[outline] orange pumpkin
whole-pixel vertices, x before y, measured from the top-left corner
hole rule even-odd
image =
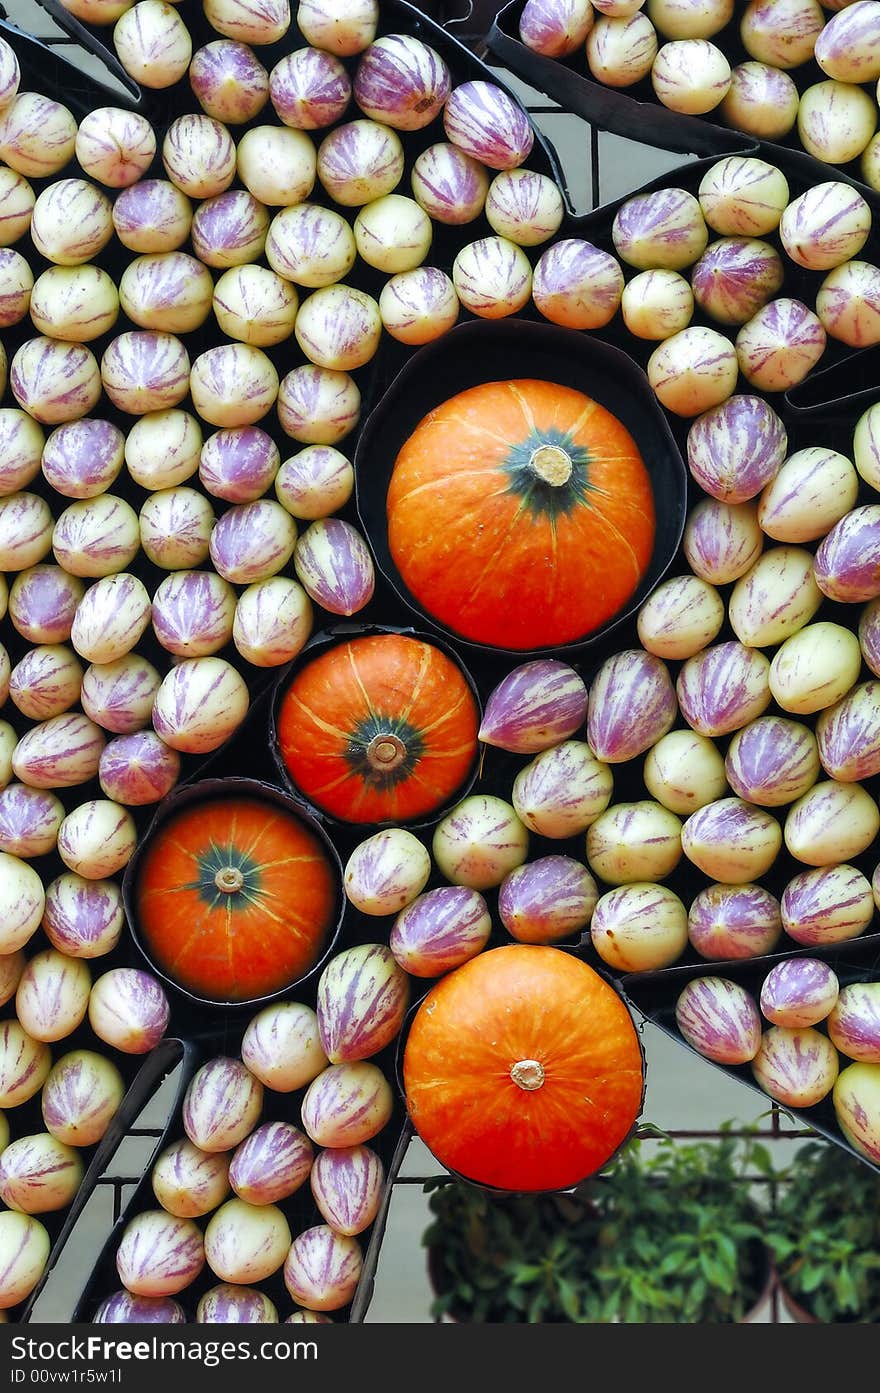
[[[387,495],[388,542],[394,565],[414,599],[443,625],[469,640],[510,649],[542,648],[583,639],[616,615],[635,592],[652,557],[656,519],[650,481],[635,440],[616,416],[582,392],[546,381],[526,379],[478,385],[451,398],[424,417],[397,456]]]
[[[628,1135],[640,1112],[643,1089],[642,1051],[629,1013],[614,989],[586,964],[557,948],[531,945],[509,945],[485,952],[440,980],[424,999],[413,1020],[404,1051],[403,1071],[407,1108],[418,1133],[438,1161],[472,1181],[509,1190],[534,1191],[567,1189],[601,1168]]]
[[[136,913],[145,947],[161,970],[196,996],[215,1001],[242,1001],[263,997],[295,983],[314,966],[327,943],[337,908],[337,878],[331,861],[316,835],[296,815],[270,802],[248,797],[229,797],[187,806],[164,823],[146,848],[138,872],[135,893]]]
[[[450,801],[467,777],[476,759],[479,716],[476,700],[461,670],[439,649],[419,639],[392,633],[361,636],[334,646],[307,663],[294,678],[279,705],[278,738],[282,760],[296,786],[315,805],[339,819],[353,823],[408,822],[428,816]]]

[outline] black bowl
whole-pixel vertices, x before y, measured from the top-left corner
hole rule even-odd
[[[355,494],[358,514],[379,568],[398,596],[419,618],[460,645],[520,659],[579,652],[597,645],[637,610],[658,585],[674,559],[683,534],[687,510],[687,471],[669,424],[643,372],[627,354],[591,335],[547,324],[517,319],[464,322],[409,359],[365,422],[355,454]],[[606,623],[571,643],[530,650],[483,644],[467,638],[443,625],[411,594],[396,567],[389,549],[386,504],[388,488],[398,453],[425,415],[451,397],[478,384],[521,378],[545,379],[587,393],[621,420],[636,441],[650,478],[657,515],[653,555],[638,587],[622,608]]]

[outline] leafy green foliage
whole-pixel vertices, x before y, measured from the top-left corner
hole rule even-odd
[[[812,1141],[798,1150],[779,1178],[779,1194],[774,1222],[768,1238],[783,1283],[802,1306],[822,1322],[880,1323],[880,1174],[835,1146]]]
[[[763,1220],[744,1175],[772,1171],[769,1154],[751,1140],[683,1145],[654,1131],[661,1141],[631,1140],[603,1176],[567,1195],[495,1196],[459,1181],[428,1183],[433,1221],[424,1235],[438,1296],[432,1309],[435,1315],[450,1312],[472,1322],[697,1323],[737,1321],[757,1301],[766,1277]]]

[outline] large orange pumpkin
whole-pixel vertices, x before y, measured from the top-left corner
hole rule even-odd
[[[320,840],[297,816],[271,802],[247,797],[222,797],[185,807],[162,825],[143,853],[135,889],[136,915],[145,947],[160,969],[194,995],[214,1001],[243,1001],[266,996],[296,982],[315,965],[328,941],[338,901],[338,876]]]
[[[394,564],[411,594],[427,612],[461,637],[509,650],[541,648],[575,641],[590,634],[616,615],[635,592],[652,557],[656,517],[650,480],[636,443],[620,420],[595,400],[573,389],[545,381],[527,379],[478,385],[451,398],[425,416],[397,455],[387,495],[388,541]]]
[[[430,815],[453,798],[476,761],[479,715],[475,697],[461,670],[439,649],[421,639],[390,633],[361,636],[334,646],[307,663],[294,678],[281,701],[278,718],[278,741],[283,762],[298,789],[315,805],[339,819],[353,823],[408,822]]]
[[[601,1168],[627,1136],[640,1112],[643,1087],[642,1051],[629,1013],[614,989],[586,964],[558,948],[530,945],[509,945],[485,952],[440,980],[424,999],[413,1020],[404,1051],[403,1071],[407,1108],[418,1133],[438,1161],[472,1181],[508,1190],[534,1191],[567,1189]]]

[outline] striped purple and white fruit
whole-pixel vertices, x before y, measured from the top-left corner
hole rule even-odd
[[[104,734],[97,725],[81,713],[73,712],[51,718],[31,728],[20,740],[13,754],[12,765],[17,778],[34,788],[72,787],[94,778],[97,773],[100,756],[106,742]]]
[[[520,754],[535,753],[549,748],[569,738],[583,725],[587,711],[587,689],[580,675],[567,663],[545,659],[522,664],[511,671],[489,694],[478,737],[483,743]]]
[[[808,865],[822,867],[847,862],[857,857],[871,845],[880,830],[880,811],[872,795],[860,784],[827,780],[817,784],[791,807],[785,825],[785,842],[791,854]]]
[[[190,359],[182,341],[174,334],[149,330],[127,331],[113,339],[105,350],[101,360],[101,382],[108,397],[120,411],[139,416],[148,412],[173,408],[184,398],[189,388]]]
[[[870,346],[880,341],[880,269],[866,260],[849,262],[831,271],[820,286],[816,296],[816,311],[828,335],[851,347],[860,348]]]
[[[156,136],[146,116],[120,107],[106,106],[92,110],[81,120],[76,139],[76,157],[80,166],[87,175],[113,189],[126,187],[138,180],[147,170],[153,161],[156,151]]]
[[[171,182],[189,197],[203,199],[218,195],[228,188],[236,174],[236,146],[228,129],[223,123],[203,114],[191,113],[175,118],[167,128],[161,150],[162,162],[166,173]]]
[[[431,342],[449,330],[458,319],[460,307],[458,297],[451,279],[438,267],[420,266],[391,277],[381,291],[378,302],[384,328],[394,338],[401,342],[416,346]]]
[[[720,1064],[731,1065],[743,1064],[753,1060],[761,1045],[761,1021],[757,1006],[750,992],[737,983],[718,976],[695,978],[685,986],[678,998],[675,1009],[676,1025],[687,1043],[700,1054]]]
[[[289,0],[261,0],[255,5],[234,0],[207,0],[204,6],[206,19],[214,31],[243,43],[259,45],[271,44],[283,38],[289,28],[291,20]]]
[[[751,502],[735,505],[707,497],[692,509],[685,527],[683,546],[685,556],[695,574],[708,583],[721,585],[737,579],[748,571],[760,555],[764,541],[755,504]]]
[[[18,407],[0,409],[0,495],[4,496],[23,489],[39,474],[45,442],[44,432],[34,419]]]
[[[782,392],[803,381],[821,359],[827,344],[826,331],[815,313],[801,301],[788,297],[780,297],[769,302],[742,326],[736,338],[736,354],[740,370],[750,385],[763,392]]]
[[[379,0],[347,0],[344,8],[334,4],[327,4],[325,0],[299,0],[296,18],[300,31],[310,44],[339,56],[350,56],[361,52],[370,45],[375,36],[380,17]]]
[[[128,471],[133,480],[149,491],[174,487],[190,478],[197,470],[203,437],[201,425],[192,414],[184,410],[172,408],[168,410],[148,413],[134,422],[126,437],[125,454]]]
[[[237,650],[245,660],[259,667],[274,667],[288,662],[300,652],[312,632],[313,612],[309,598],[302,586],[287,577],[275,576],[248,587],[237,600],[231,636]]]
[[[865,411],[857,422],[853,438],[853,456],[856,469],[861,477],[875,490],[880,489],[880,412],[875,405]]]
[[[349,374],[320,368],[310,363],[294,369],[282,379],[278,394],[278,416],[282,429],[292,438],[306,444],[335,445],[349,434],[360,418],[361,402],[360,390]]]
[[[34,329],[58,341],[78,343],[90,342],[110,331],[116,322],[120,307],[119,295],[113,281],[106,272],[94,266],[61,267],[51,266],[38,277],[30,296],[30,316]]]
[[[376,833],[359,844],[349,856],[344,873],[344,887],[347,898],[362,913],[373,915],[395,914],[411,902],[423,890],[431,871],[430,857],[423,843],[413,834],[401,828],[388,828]]]
[[[853,688],[841,701],[821,712],[816,724],[819,757],[826,774],[839,781],[850,782],[865,779],[880,771],[880,682],[870,681]]]
[[[880,598],[868,604],[862,612],[859,624],[859,637],[862,656],[866,664],[875,675],[880,676]]]
[[[684,39],[667,42],[658,51],[651,70],[651,81],[656,98],[666,107],[680,113],[700,115],[715,109],[726,95],[731,85],[731,70],[729,62],[720,48],[706,39]]]
[[[3,245],[11,245],[29,229],[35,202],[35,194],[27,180],[9,167],[5,167],[0,178],[0,236]]]
[[[208,559],[210,536],[216,519],[210,501],[193,488],[168,488],[152,494],[146,499],[140,511],[139,520],[141,545],[150,562],[166,570],[197,568]]]
[[[657,801],[674,813],[687,815],[727,793],[727,782],[723,759],[716,745],[708,738],[690,730],[676,730],[666,735],[650,750],[643,766],[643,779],[647,790]]]
[[[714,163],[703,177],[699,187],[699,200],[706,220],[715,231],[725,235],[761,236],[774,231],[789,200],[788,183],[780,170],[763,160],[750,156],[730,156]]]
[[[35,566],[46,556],[52,545],[53,520],[50,508],[44,499],[33,493],[19,492],[7,496],[0,501],[0,563],[5,571],[18,571]]]
[[[152,1187],[157,1200],[168,1213],[180,1218],[199,1217],[216,1209],[229,1193],[229,1157],[224,1153],[209,1153],[201,1150],[187,1139],[172,1143],[164,1149],[154,1165],[151,1177]]]
[[[207,1225],[204,1236],[205,1256],[210,1269],[224,1281],[243,1284],[258,1282],[270,1276],[281,1267],[291,1244],[290,1228],[284,1214],[276,1205],[266,1204],[257,1206],[235,1198],[226,1201],[214,1214]]]
[[[611,769],[606,763],[597,759],[586,741],[567,740],[539,754],[516,775],[511,796],[514,809],[526,828],[546,837],[562,839],[581,833],[607,808],[613,794],[613,777]]]
[[[781,419],[769,404],[761,398],[750,395],[735,395],[698,418],[689,429],[687,441],[688,464],[692,476],[706,493],[728,504],[742,503],[756,496],[774,477],[785,459],[787,447],[787,432]]]
[[[391,33],[370,45],[359,62],[355,75],[353,88],[355,101],[367,117],[396,129],[410,131],[419,130],[430,124],[447,105],[451,90],[450,72],[445,62],[433,48],[413,36]]]
[[[18,93],[21,78],[20,66],[13,47],[4,39],[0,51],[0,110],[5,109]]]
[[[741,728],[761,715],[771,700],[769,680],[770,663],[763,653],[738,642],[730,641],[709,647],[688,660],[681,669],[675,686],[681,713],[692,729],[703,735],[716,736],[730,733]]]
[[[0,788],[6,787],[12,778],[12,754],[17,743],[18,739],[17,733],[11,724],[6,721],[0,721]]]
[[[55,558],[66,571],[79,577],[103,577],[126,570],[138,553],[140,542],[138,518],[132,507],[121,498],[106,493],[96,497],[71,503],[57,518],[52,536],[52,547]]]
[[[44,1083],[41,1102],[43,1119],[48,1131],[60,1141],[73,1146],[91,1146],[103,1137],[118,1110],[125,1092],[125,1084],[117,1067],[109,1060],[90,1050],[76,1050],[62,1056],[51,1069]]]
[[[363,609],[373,596],[375,585],[375,572],[370,551],[360,532],[352,525],[341,519],[330,517],[311,522],[295,544],[294,566],[298,579],[310,599],[332,614],[349,616]]]
[[[481,318],[496,319],[505,317],[522,309],[529,299],[532,287],[532,275],[531,266],[523,250],[505,238],[487,237],[470,243],[458,253],[453,264],[452,277],[455,289],[461,303],[474,314]]]
[[[125,437],[118,427],[104,419],[86,417],[56,427],[46,441],[42,457],[42,473],[51,487],[67,497],[80,499],[96,496],[111,486],[123,466]]]
[[[180,658],[199,658],[214,654],[227,645],[231,640],[237,597],[231,583],[212,571],[182,570],[171,573],[160,584],[154,594],[152,608],[152,626],[157,639],[165,650]]]
[[[535,246],[548,241],[559,230],[564,214],[562,195],[553,180],[547,175],[526,169],[500,170],[491,183],[485,206],[486,219],[497,234],[508,238],[521,246]]]
[[[762,887],[754,884],[714,884],[699,892],[691,904],[688,919],[688,936],[692,946],[703,958],[725,960],[748,959],[772,952],[781,937],[782,923],[779,904],[775,897]]]
[[[23,951],[19,950],[15,952],[0,955],[0,1005],[4,1005],[14,996],[17,986],[26,964],[26,959]]]
[[[168,88],[185,75],[192,54],[192,42],[189,30],[177,10],[160,2],[152,1],[138,9],[133,6],[120,16],[113,28],[113,43],[117,58],[128,75],[144,86],[152,88]]]
[[[17,1020],[5,1020],[0,1025],[0,1107],[7,1109],[14,1108],[26,1102],[44,1086],[52,1066],[51,1053],[47,1044],[35,1040],[28,1034]]]
[[[300,1233],[291,1246],[284,1265],[284,1282],[289,1293],[294,1300],[313,1310],[337,1310],[349,1304],[355,1295],[363,1267],[362,1249],[356,1238],[336,1232],[327,1225],[316,1225]]]
[[[499,885],[507,874],[526,860],[529,846],[529,832],[510,803],[492,795],[479,794],[468,796],[440,821],[433,835],[432,848],[434,859],[440,871],[451,883],[482,891]]]
[[[511,170],[523,164],[530,154],[534,141],[534,133],[527,114],[512,97],[494,83],[482,81],[468,81],[456,87],[448,98],[443,114],[444,130],[449,141],[469,155],[494,170]]]
[[[666,339],[686,328],[691,322],[694,309],[694,298],[690,284],[680,272],[664,269],[642,271],[628,282],[623,290],[620,307],[626,329],[638,338],[650,340]]]
[[[229,1283],[222,1283],[211,1288],[202,1295],[196,1308],[195,1318],[196,1324],[279,1323],[277,1308],[268,1296],[256,1288],[239,1286]]]
[[[111,739],[104,748],[99,762],[98,775],[102,791],[111,799],[126,806],[140,806],[160,801],[178,782],[181,770],[180,756],[152,731],[140,731]]]
[[[57,173],[68,163],[73,154],[77,128],[75,119],[70,110],[61,103],[37,93],[20,91],[3,110],[0,116],[0,145],[5,163],[27,177],[45,176]]]
[[[787,711],[809,714],[833,705],[843,698],[858,680],[861,664],[861,652],[858,639],[854,633],[841,625],[825,621],[820,621],[807,625],[783,643],[774,656],[770,667],[769,682],[771,693],[776,702]]]
[[[138,655],[131,654],[114,663],[103,665],[91,665],[84,674],[80,700],[86,714],[105,729],[116,734],[129,734],[148,725],[154,702],[161,680],[159,674],[149,662]]]
[[[382,1199],[385,1171],[380,1157],[368,1147],[362,1145],[322,1151],[316,1158],[310,1174],[311,1191],[320,1214],[334,1232],[347,1236],[355,1236],[365,1230],[375,1219]]]
[[[784,546],[772,548],[763,554],[751,569],[735,585],[728,602],[728,615],[731,626],[738,639],[747,646],[763,648],[779,644],[803,627],[813,616],[824,598],[814,576],[814,559],[812,553],[803,548]]]
[[[404,171],[404,154],[400,138],[389,125],[359,118],[336,128],[321,141],[317,156],[317,175],[325,190],[336,204],[347,207],[364,206],[392,192],[400,182]],[[308,211],[296,216],[279,214],[273,222],[267,247],[269,261],[279,273],[307,286],[324,286],[341,279],[354,264],[356,246],[350,226],[338,214],[306,206]],[[326,232],[331,236],[328,244],[322,248],[318,241]],[[274,265],[273,251],[281,257],[282,265]]]
[[[389,944],[395,959],[406,972],[417,977],[436,977],[461,965],[480,952],[486,945],[491,934],[492,922],[485,899],[477,891],[461,886],[442,886],[419,896],[398,914],[391,929]]]
[[[775,965],[764,980],[760,995],[760,1008],[767,1020],[777,1025],[792,1028],[805,1028],[816,1024],[828,1016],[838,999],[839,983],[836,973],[827,963],[815,958],[794,958]]]
[[[377,302],[370,296],[349,285],[340,282],[320,288],[306,299],[297,317],[294,331],[297,342],[308,360],[322,369],[337,371],[353,371],[369,362],[377,352],[382,330],[382,322]],[[420,217],[427,219],[419,209]]]
[[[67,815],[59,830],[57,846],[60,857],[69,870],[88,879],[101,880],[122,869],[130,859],[137,842],[136,827],[130,813],[119,804],[111,800],[94,799],[84,802]]]
[[[18,983],[15,1000],[16,1014],[23,1027],[33,1039],[50,1043],[67,1037],[81,1024],[85,1016],[92,984],[89,968],[83,960],[71,958],[51,949],[36,954],[28,963]]]
[[[880,1064],[880,981],[866,981],[845,985],[841,990],[834,1006],[827,1018],[827,1029],[834,1046],[850,1059],[867,1064]]]
[[[547,944],[578,935],[589,924],[598,898],[598,890],[594,879],[582,864],[570,857],[551,855],[519,867],[506,876],[499,889],[498,909],[501,919],[511,936],[519,942]]]
[[[758,503],[758,520],[763,531],[777,541],[792,543],[808,542],[823,537],[857,502],[859,478],[850,460],[835,450],[816,446],[798,451],[788,457],[775,477],[764,490]]]
[[[873,921],[875,907],[870,882],[855,866],[844,864],[826,865],[800,873],[787,883],[781,899],[782,922],[788,935],[802,946],[824,947],[847,941],[863,934]]]
[[[93,1323],[149,1324],[154,1323],[183,1324],[188,1320],[182,1307],[170,1297],[158,1297],[136,1296],[125,1290],[120,1290],[105,1298],[99,1306],[93,1318]]]
[[[643,646],[648,652],[665,659],[687,659],[705,648],[717,636],[725,617],[724,602],[715,587],[695,575],[682,575],[663,582],[642,606],[637,617],[638,636]]]
[[[871,211],[865,200],[851,184],[833,180],[814,185],[789,203],[782,215],[779,227],[780,240],[788,256],[799,265],[813,271],[831,269],[857,256],[869,235],[872,219]]]
[[[308,1085],[327,1067],[328,1061],[321,1046],[316,1012],[309,1006],[296,1002],[280,1002],[266,1007],[252,1018],[245,1031],[241,1045],[242,1059],[252,1074],[264,1084],[277,1092],[288,1093]]]
[[[391,1087],[380,1069],[369,1061],[356,1061],[327,1066],[310,1084],[302,1100],[301,1111],[302,1126],[313,1142],[320,1146],[345,1147],[367,1142],[385,1127],[391,1119],[394,1103]]]
[[[821,591],[833,600],[854,603],[870,600],[880,595],[880,566],[877,559],[880,534],[880,504],[869,504],[854,509],[838,521],[822,541],[816,553],[814,569],[816,580]]]
[[[657,882],[666,878],[675,868],[681,857],[681,822],[675,814],[659,803],[649,800],[615,804],[599,815],[587,830],[586,847],[587,859],[592,870],[605,881],[617,885],[633,882]]]
[[[396,1038],[402,1027],[409,1000],[409,977],[400,966],[389,948],[381,944],[361,944],[338,953],[324,970],[318,982],[317,995],[318,1025],[322,1047],[331,1064],[361,1060],[373,1056]]]
[[[119,941],[124,924],[124,914],[120,889],[116,882],[107,880],[91,880],[66,872],[51,882],[46,889],[42,924],[50,943],[61,953],[77,958],[98,958],[113,950]]]
[[[0,1310],[4,1311],[22,1301],[33,1291],[43,1274],[49,1257],[51,1243],[48,1232],[40,1222],[31,1216],[8,1211],[0,1214]]]
[[[14,953],[28,942],[39,925],[43,914],[45,897],[41,878],[33,868],[17,856],[0,851],[0,954]]]
[[[764,810],[737,798],[723,798],[707,805],[691,815],[684,824],[681,836],[682,848],[688,859],[708,876],[719,883],[739,885],[756,882],[771,868],[782,846],[783,833],[779,823]]]
[[[0,851],[25,859],[50,853],[56,845],[58,832],[65,815],[64,808],[59,798],[47,790],[34,788],[18,783],[11,783],[0,792]]]
[[[270,221],[268,209],[247,190],[231,189],[199,203],[193,216],[191,233],[193,249],[197,257],[207,266],[223,269],[250,263],[262,255],[266,243]]]
[[[240,1060],[221,1056],[209,1061],[198,1070],[188,1086],[184,1100],[182,1118],[185,1132],[194,1145],[207,1152],[225,1151],[238,1145],[254,1128],[261,1112],[263,1101],[263,1086]]]
[[[806,62],[812,57],[817,39],[823,29],[824,17],[819,5],[810,0],[785,0],[777,4],[756,3],[749,7],[741,22],[741,38],[746,51],[760,61],[785,69],[796,67]]]
[[[595,13],[589,0],[527,0],[519,19],[519,36],[525,46],[547,57],[556,58],[564,57],[580,49],[594,23]]]
[[[100,579],[88,589],[77,609],[71,631],[71,641],[77,652],[89,663],[108,664],[124,657],[139,641],[150,621],[151,603],[149,594],[142,582],[131,573],[121,572]]]
[[[738,374],[737,357],[730,340],[716,330],[698,325],[685,328],[667,338],[656,347],[648,360],[647,373],[652,389],[663,406],[678,416],[694,417],[724,403],[735,390]]]
[[[0,1197],[9,1209],[29,1214],[35,1214],[63,1209],[72,1203],[83,1178],[84,1169],[82,1160],[76,1151],[47,1133],[21,1137],[5,1148],[0,1159]]]
[[[249,264],[231,268],[215,284],[213,296],[213,306],[218,325],[227,336],[252,346],[269,347],[287,340],[295,324],[299,306],[299,297],[294,287],[274,271],[261,265]]]
[[[229,1166],[229,1182],[239,1198],[253,1205],[273,1204],[294,1194],[309,1176],[314,1156],[312,1144],[301,1131],[289,1123],[276,1121],[260,1125],[234,1152]]]
[[[7,328],[21,321],[28,314],[34,282],[34,278],[26,260],[19,252],[4,247],[0,252],[0,328]]]
[[[485,204],[489,186],[489,178],[482,162],[467,154],[456,145],[446,142],[440,142],[428,147],[417,156],[411,174],[411,184],[414,198],[436,223],[460,226],[469,223],[479,216]]]
[[[635,882],[612,890],[601,896],[596,905],[590,925],[591,944],[605,963],[621,972],[652,971],[669,966],[679,958],[687,947],[687,910],[679,897],[665,886],[647,882]]]
[[[272,69],[269,75],[269,96],[276,115],[284,125],[303,130],[314,130],[332,126],[343,117],[351,101],[352,87],[346,69],[336,56],[315,47],[306,47],[285,55]]]
[[[189,66],[189,83],[204,113],[231,126],[243,124],[257,116],[270,97],[270,79],[266,68],[247,44],[229,39],[218,39],[197,49]]]
[[[288,512],[278,502],[263,499],[231,507],[216,523],[210,538],[210,557],[218,573],[228,581],[245,585],[270,578],[285,567],[293,554],[297,539],[296,525]]]
[[[586,39],[586,56],[589,69],[593,77],[604,85],[618,88],[631,86],[647,76],[650,72],[658,50],[658,37],[656,29],[646,13],[636,6],[634,13],[634,0],[614,0],[611,7],[599,6],[604,12],[597,17]]]
[[[815,1105],[830,1093],[838,1076],[839,1064],[837,1051],[829,1039],[813,1027],[799,1028],[773,1026],[762,1035],[760,1048],[752,1061],[753,1075],[760,1088],[776,1101],[787,1107],[799,1109]]]
[[[167,744],[184,753],[203,753],[218,748],[239,726],[247,713],[249,702],[248,688],[240,674],[225,659],[209,656],[183,660],[165,676],[156,695],[152,716],[154,730]]]
[[[9,656],[5,646],[0,645],[0,704],[5,703],[9,693],[9,689],[11,674],[11,668]],[[10,756],[10,776],[11,774],[11,758]]]
[[[880,1160],[880,1065],[857,1062],[849,1065],[841,1071],[835,1084],[832,1097],[835,1117],[845,1137],[855,1149],[876,1165]]]
[[[234,503],[251,502],[262,496],[273,483],[280,464],[280,454],[274,440],[264,431],[255,425],[221,430],[210,436],[202,448],[199,467],[199,479],[205,489],[214,496]]]
[[[164,990],[153,974],[134,968],[120,967],[103,974],[93,985],[88,1004],[89,1023],[100,1040],[127,1054],[144,1054],[155,1048],[167,1031],[170,1014],[169,1004]]]
[[[681,188],[669,188],[653,194],[640,194],[626,201],[616,213],[612,228],[612,239],[618,255],[630,265],[642,269],[663,269],[680,270],[696,261],[706,249],[708,233],[699,204],[692,194]]]
[[[42,189],[33,206],[31,234],[36,249],[51,262],[60,265],[76,265],[88,262],[101,251],[113,235],[113,226],[110,201],[105,194],[92,183],[84,179],[72,178],[53,182]]]
[[[205,1265],[205,1249],[201,1231],[191,1219],[179,1219],[161,1210],[150,1210],[136,1216],[127,1226],[122,1236],[116,1256],[117,1273],[128,1291],[137,1296],[167,1296],[176,1294],[192,1283]]]
[[[816,40],[814,56],[820,68],[832,79],[852,83],[875,82],[880,76],[880,5],[874,0],[860,0],[831,16]]]
[[[264,417],[276,400],[279,390],[278,375],[273,363],[261,349],[242,343],[229,343],[203,352],[194,362],[190,376],[190,390],[194,406],[202,419],[218,427],[239,427],[253,424]]]
[[[201,261],[185,252],[179,251],[145,254],[130,261],[119,281],[119,306],[131,321],[142,329],[179,334],[191,332],[199,328],[212,310],[213,282],[209,270]]]
[[[725,757],[725,772],[733,792],[746,801],[767,807],[780,806],[800,798],[814,785],[820,773],[820,761],[816,738],[811,730],[802,724],[776,716],[765,716],[751,722],[734,735]]]
[[[311,1311],[303,1309],[296,1309],[285,1319],[284,1323],[308,1323],[333,1324],[332,1318],[319,1312]]]
[[[275,479],[275,491],[279,501],[294,518],[311,521],[328,516],[345,506],[353,491],[354,475],[350,461],[339,451],[329,445],[310,445],[282,463]]]
[[[661,659],[640,649],[632,649],[617,654],[603,663],[590,686],[587,719],[587,741],[597,758],[607,763],[625,762],[646,751],[671,728],[678,713],[675,691],[666,665]]]
[[[692,269],[692,284],[694,299],[714,321],[727,325],[738,325],[745,322],[783,287],[784,269],[778,253],[770,244],[759,239],[729,237],[713,242]]]
[[[551,322],[575,329],[593,329],[603,327],[611,320],[619,308],[624,288],[623,272],[617,259],[609,253],[582,239],[569,238],[557,241],[543,253],[534,268],[532,290],[533,301],[541,314]]]

